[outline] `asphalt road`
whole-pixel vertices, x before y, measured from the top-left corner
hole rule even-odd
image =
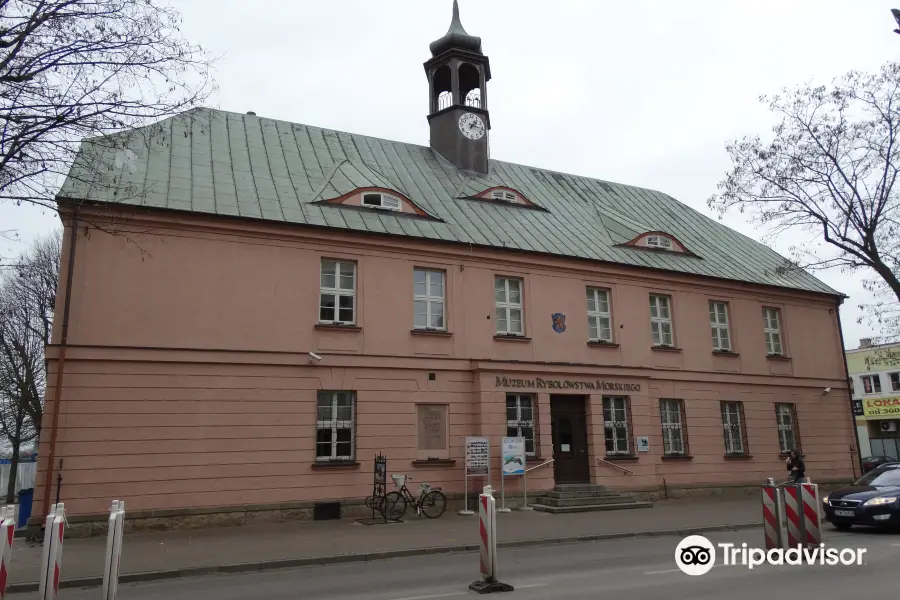
[[[609,597],[669,600],[673,598],[745,600],[764,598],[804,598],[814,593],[817,600],[896,597],[898,582],[896,570],[900,560],[900,535],[862,532],[841,533],[828,529],[826,545],[839,548],[867,548],[863,566],[763,566],[751,570],[741,566],[716,566],[708,574],[692,577],[679,572],[673,557],[680,538],[666,537],[502,550],[499,554],[499,579],[515,586],[515,591],[499,597],[526,600],[558,600]],[[478,560],[477,553],[405,558],[372,562],[232,575],[215,575],[121,586],[120,600],[240,600],[252,598],[256,600],[436,600],[478,596],[466,588],[477,578]],[[712,543],[729,542],[758,547],[761,530],[708,535]],[[100,591],[67,589],[60,591],[60,600],[94,599]]]

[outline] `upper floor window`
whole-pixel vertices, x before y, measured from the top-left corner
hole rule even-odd
[[[593,341],[609,343],[613,342],[609,290],[588,287],[587,290],[587,307],[589,331],[589,340]]]
[[[646,244],[648,247],[666,249],[672,249],[673,244],[671,239],[667,237],[658,235],[651,235],[646,237]]]
[[[880,379],[880,375],[876,374],[872,375],[865,375],[861,377],[865,394],[881,393],[882,389]]]
[[[438,270],[431,270],[419,268],[414,268],[414,329],[429,329],[442,330],[446,328],[445,321],[444,282],[445,272]]]
[[[321,263],[320,292],[320,312],[319,319],[320,323],[350,325],[355,324],[355,294],[356,264],[352,262],[323,259]]]
[[[366,207],[384,209],[384,210],[401,211],[402,202],[397,198],[389,195],[376,192],[362,193],[361,204]]]
[[[497,276],[495,280],[496,326],[496,334],[501,335],[515,335],[520,336],[524,335],[523,322],[522,295],[522,279]]]
[[[900,372],[895,372],[889,374],[891,385],[891,391],[900,391]]]
[[[784,454],[794,450],[799,451],[799,442],[796,425],[796,409],[794,404],[786,403],[776,403],[776,417],[779,439],[779,444],[780,452]]]
[[[782,337],[780,319],[780,311],[776,308],[763,308],[764,324],[764,329],[768,355],[777,356],[783,354]]]
[[[722,302],[709,301],[709,311],[713,348],[716,351],[731,351],[731,346],[729,329],[727,304]]]
[[[673,330],[670,305],[672,299],[668,296],[650,294],[650,301],[651,331],[653,346],[673,346]]]
[[[509,191],[501,190],[495,190],[491,192],[491,199],[509,202],[517,202],[518,196],[514,193]]]

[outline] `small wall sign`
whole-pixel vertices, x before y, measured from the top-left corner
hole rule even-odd
[[[649,437],[645,436],[638,436],[637,439],[637,450],[640,452],[649,452]]]
[[[551,315],[552,321],[552,327],[555,332],[559,333],[563,333],[566,329],[566,315],[563,313],[554,313]]]

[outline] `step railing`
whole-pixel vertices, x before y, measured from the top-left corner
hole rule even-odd
[[[634,472],[622,466],[598,457],[597,459],[600,464],[618,469],[628,474],[634,474]]]
[[[543,467],[550,464],[554,462],[554,459],[549,459],[549,460],[535,466],[526,469],[526,473],[536,469]]]

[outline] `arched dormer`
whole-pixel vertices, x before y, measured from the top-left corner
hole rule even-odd
[[[504,186],[496,186],[487,189],[475,196],[477,198],[500,203],[531,207],[536,207],[536,205],[525,197],[522,193],[512,188]]]
[[[696,257],[685,245],[672,235],[661,231],[650,231],[641,234],[624,245],[635,248],[653,251],[660,251],[687,254]]]
[[[416,205],[412,200],[397,191],[379,187],[363,187],[336,198],[322,202],[323,204],[338,205],[363,210],[371,210],[412,215],[429,218],[434,218]]]

